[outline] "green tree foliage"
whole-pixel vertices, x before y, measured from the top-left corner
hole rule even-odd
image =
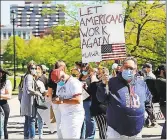
[[[22,62],[26,57],[26,50],[27,46],[24,40],[21,38],[17,36],[15,37],[16,49],[16,56],[17,56],[16,58],[18,62],[18,63],[22,63]],[[13,37],[10,37],[10,38],[7,44],[4,55],[4,59],[7,61],[13,61],[14,56],[13,58],[14,52]]]
[[[165,10],[165,5],[157,0],[153,3],[146,3],[146,1],[138,1],[136,2],[128,0],[122,3],[125,9],[125,21],[124,19],[125,33],[127,50],[127,54],[134,56],[138,59],[139,64],[149,61],[155,66],[161,63],[166,61],[166,33],[165,27],[166,27],[165,23],[166,19]],[[22,38],[16,37],[16,44],[17,58],[20,64],[24,61],[29,62],[27,61],[33,60],[40,64],[45,64],[51,68],[55,61],[60,59],[64,60],[69,68],[73,67],[75,61],[81,61],[81,53],[80,42],[79,25],[77,19],[77,9],[82,6],[86,4],[79,4],[73,5],[77,8],[72,12],[66,11],[71,17],[73,25],[67,25],[61,22],[58,26],[54,26],[51,28],[52,32],[49,36],[45,36],[42,38],[37,38],[33,37],[29,42],[25,42]],[[13,61],[13,38],[11,37],[6,47],[5,55],[4,56],[6,61]],[[106,67],[110,67],[113,60],[109,62],[105,62],[101,63],[108,66]],[[52,11],[42,11],[46,14],[45,12],[54,12]],[[62,8],[64,6],[58,5]],[[62,10],[67,10],[66,8]]]
[[[166,20],[165,8],[165,4],[160,1],[156,1],[152,3],[148,3],[147,1],[132,2],[128,0],[126,4],[125,3],[126,8],[125,21],[124,26],[125,24],[125,33],[126,39],[127,51],[128,55],[131,55],[137,57],[138,59],[139,64],[141,64],[147,61],[151,62],[155,66],[161,63],[165,63],[166,59],[166,39],[165,41],[166,32],[165,28],[166,28],[165,20]]]

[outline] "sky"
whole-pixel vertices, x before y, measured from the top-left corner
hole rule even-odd
[[[1,25],[9,25],[10,23],[10,5],[14,4],[23,5],[24,5],[24,1],[13,1],[15,0],[11,1],[1,0]],[[63,3],[65,2],[57,1],[59,2],[55,2],[58,3]]]
[[[13,1],[15,0],[11,1],[1,0],[1,24],[4,25],[9,25],[10,23],[10,5],[14,4],[23,5],[24,5],[24,1]],[[70,1],[58,1],[55,3],[60,4],[66,4]],[[77,2],[79,2],[78,0]]]
[[[10,23],[10,5],[13,4],[24,5],[24,1],[4,1],[2,0],[1,3],[1,24],[4,25],[9,25]]]

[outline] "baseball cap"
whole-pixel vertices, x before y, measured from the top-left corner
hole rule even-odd
[[[61,68],[55,69],[51,72],[51,80],[56,83],[60,80],[60,71],[64,69],[64,67],[63,66],[59,67]]]
[[[117,68],[118,66],[117,62],[116,64],[115,62],[112,66],[112,68],[113,70]]]
[[[41,65],[43,70],[45,71],[50,69],[44,65]]]

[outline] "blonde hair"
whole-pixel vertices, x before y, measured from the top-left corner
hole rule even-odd
[[[64,72],[66,72],[66,65],[64,61],[63,60],[59,60],[55,63],[54,68],[57,69],[61,67],[65,68],[64,69]]]

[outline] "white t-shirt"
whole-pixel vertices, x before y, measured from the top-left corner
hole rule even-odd
[[[45,91],[45,87],[43,82],[39,80],[36,81],[36,82],[38,86],[39,87],[40,87],[41,94],[42,93],[46,92]]]
[[[82,83],[77,79],[71,76],[65,84],[66,85],[62,86],[57,85],[57,89],[56,94],[57,96],[64,99],[68,99],[73,98],[74,95],[78,94],[82,94]],[[81,98],[81,103],[79,104],[70,104],[62,103],[64,104],[59,104],[59,108],[61,112],[61,114],[66,114],[73,113],[77,112],[76,113],[82,112],[84,111],[83,106],[83,102]],[[82,99],[82,96],[81,97]]]
[[[12,85],[10,80],[7,80],[5,86],[0,90],[0,94],[4,94],[3,95],[5,94],[5,90],[12,90]]]

